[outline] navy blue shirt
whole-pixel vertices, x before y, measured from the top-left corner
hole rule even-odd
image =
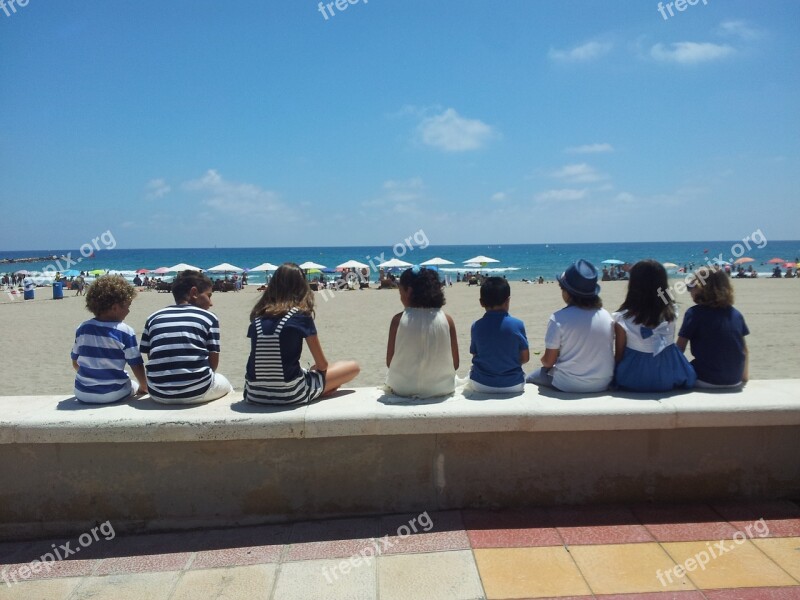
[[[280,343],[281,359],[285,382],[293,381],[301,375],[300,359],[303,347],[303,342],[306,337],[318,335],[312,316],[301,313],[295,313],[285,324],[280,333]],[[247,380],[256,381],[255,371],[256,351],[256,328],[255,323],[250,323],[247,336],[251,339],[251,352],[247,364],[246,370]],[[262,330],[265,335],[272,335],[283,316],[279,317],[260,317]]]
[[[472,324],[470,351],[473,356],[470,378],[483,385],[494,387],[510,387],[524,382],[525,376],[520,361],[520,353],[529,347],[523,322],[504,311],[487,311],[484,316]]]
[[[745,344],[744,337],[750,333],[741,313],[733,307],[723,308],[715,308],[699,305],[688,308],[678,335],[690,341],[691,354],[695,357],[691,363],[695,369],[698,379],[714,385],[734,385],[742,381],[745,362]]]

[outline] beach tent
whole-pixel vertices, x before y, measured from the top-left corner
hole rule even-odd
[[[452,265],[456,263],[442,258],[437,257],[421,263],[419,264],[422,266],[435,266]]]
[[[407,268],[412,266],[412,264],[401,260],[397,258],[393,258],[379,264],[378,267],[383,268]]]
[[[240,273],[245,270],[229,263],[222,263],[215,266],[208,269],[207,268],[207,272],[218,273],[226,273],[231,272]]]
[[[168,272],[179,272],[187,270],[198,271],[203,271],[199,268],[185,263],[180,263],[168,268]]]
[[[308,261],[299,265],[299,269],[300,268],[304,270],[319,269],[324,269],[328,267],[327,266],[316,263],[312,261]]]
[[[360,269],[369,268],[369,265],[360,262],[355,260],[348,260],[348,261],[337,266],[335,270],[346,269]]]
[[[499,263],[500,261],[483,255],[479,255],[471,259],[463,261],[466,264],[471,265],[473,264],[481,266],[490,263]]]
[[[265,262],[249,270],[251,271],[277,271],[278,267],[268,262]]]

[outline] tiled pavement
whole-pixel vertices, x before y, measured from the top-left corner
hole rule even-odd
[[[30,562],[66,542],[55,540],[0,544],[0,599],[41,600],[239,599],[256,600],[366,599],[399,600],[542,598],[624,600],[800,600],[800,505],[786,501],[771,502],[657,506],[649,505],[536,509],[498,512],[470,510],[338,520],[168,534],[154,534],[93,540],[83,548],[76,537],[69,547],[81,551],[52,565],[50,570]]]

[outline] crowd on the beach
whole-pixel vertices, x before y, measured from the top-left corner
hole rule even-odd
[[[471,367],[466,381],[460,381],[456,373],[460,365],[457,331],[452,317],[444,312],[446,286],[436,271],[416,265],[405,270],[396,282],[403,310],[392,318],[387,344],[387,392],[400,396],[423,398],[449,395],[463,382],[468,390],[498,395],[522,392],[527,382],[567,392],[594,393],[611,388],[643,392],[659,392],[679,388],[739,388],[748,380],[747,326],[742,315],[733,305],[734,295],[729,274],[716,267],[701,267],[690,277],[689,286],[695,305],[687,310],[679,329],[675,301],[663,294],[668,285],[666,270],[655,260],[640,260],[629,269],[626,299],[613,315],[602,306],[598,270],[583,258],[570,265],[557,279],[565,306],[552,314],[547,325],[540,368],[524,372],[531,353],[523,321],[510,315],[511,289],[505,277],[483,277],[480,286],[480,303],[486,313],[470,327]],[[220,324],[211,310],[215,283],[199,271],[183,271],[170,285],[176,303],[155,312],[146,319],[139,344],[134,329],[123,322],[138,291],[120,275],[105,275],[92,282],[86,293],[86,307],[95,317],[79,325],[71,355],[76,374],[74,396],[83,403],[110,403],[148,393],[154,401],[165,404],[195,404],[220,398],[234,391],[228,379],[219,373]],[[277,270],[250,313],[250,352],[245,365],[244,401],[256,404],[303,404],[329,395],[358,375],[360,366],[353,360],[328,362],[315,326],[314,294],[304,272],[295,263],[285,263]],[[315,362],[304,369],[299,362],[305,344]],[[685,354],[688,345],[694,358],[690,363]],[[126,363],[132,369],[135,381],[125,371]]]

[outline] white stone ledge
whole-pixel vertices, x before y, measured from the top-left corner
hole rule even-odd
[[[187,407],[165,407],[146,399],[116,405],[93,407],[80,404],[70,396],[20,396],[0,397],[0,444],[143,442],[325,438],[355,436],[513,432],[595,431],[774,426],[800,425],[800,380],[752,380],[743,391],[733,393],[696,391],[666,394],[640,394],[616,393],[581,396],[526,386],[525,392],[515,397],[493,398],[480,394],[456,395],[443,399],[416,402],[388,396],[375,387],[347,390],[335,398],[296,408],[255,407],[241,402],[240,391],[210,404]]]

